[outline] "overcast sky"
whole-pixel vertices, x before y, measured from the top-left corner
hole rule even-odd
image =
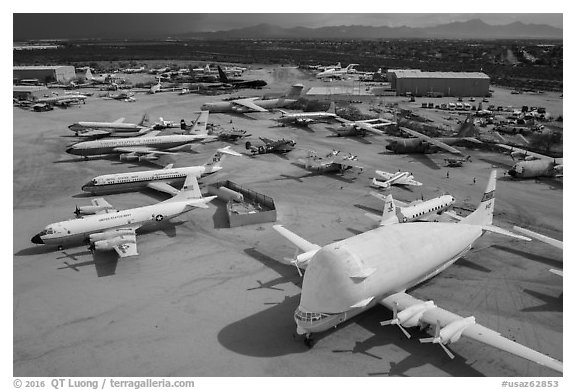
[[[126,37],[130,38],[183,33],[197,31],[210,31],[225,30],[256,25],[262,23],[267,23],[284,27],[315,27],[341,25],[350,25],[395,26],[425,27],[457,21],[464,21],[472,19],[480,19],[489,24],[506,24],[518,21],[526,23],[546,24],[556,27],[563,28],[562,14],[529,13],[519,14],[506,13],[496,14],[449,13],[419,14],[395,13],[338,13],[328,14],[324,13],[304,14],[274,13],[258,13],[225,14],[221,13],[175,14],[67,14],[60,13],[42,14],[28,14],[14,13],[13,18],[13,28],[14,40],[52,38],[112,37],[117,38]]]

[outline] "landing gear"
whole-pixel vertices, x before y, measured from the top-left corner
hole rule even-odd
[[[305,336],[304,343],[308,348],[312,348],[313,344],[313,339],[312,341],[311,335],[310,333],[306,333]]]
[[[58,245],[57,250],[59,251],[61,251],[65,248],[61,245]]]

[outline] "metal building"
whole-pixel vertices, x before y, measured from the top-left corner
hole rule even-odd
[[[391,84],[391,88],[396,90],[396,95],[405,95],[408,93],[417,96],[457,96],[461,97],[470,96],[484,97],[489,95],[489,91],[490,77],[481,72],[424,72],[417,70],[395,70],[388,73],[389,80]]]
[[[50,93],[48,88],[44,86],[13,86],[13,98],[19,100],[34,100],[42,97],[46,94]]]
[[[44,83],[55,82],[65,83],[75,78],[76,76],[74,66],[13,66],[13,80],[32,79],[37,79]]]

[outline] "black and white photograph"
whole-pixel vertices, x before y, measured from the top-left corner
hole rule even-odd
[[[54,388],[49,378],[70,378],[55,388],[89,388],[107,378],[160,380],[155,388],[204,387],[202,378],[371,377],[378,388],[405,382],[381,382],[385,377],[500,378],[491,388],[517,387],[519,377],[540,383],[540,387],[558,387],[563,375],[563,11],[555,5],[544,13],[474,5],[475,13],[449,13],[446,7],[431,13],[389,12],[386,5],[310,9],[299,3],[257,9],[239,4],[212,11],[174,4],[145,5],[146,14],[107,2],[47,11],[48,7],[13,10],[12,265],[12,386]],[[446,386],[461,388],[463,383],[451,379]],[[296,386],[311,386],[303,378]]]

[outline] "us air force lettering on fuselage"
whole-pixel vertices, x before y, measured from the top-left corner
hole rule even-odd
[[[381,325],[397,325],[408,335],[404,328],[419,326],[430,329],[433,337],[419,340],[438,344],[452,359],[455,355],[447,349],[446,345],[457,342],[463,336],[476,340],[561,372],[563,368],[562,362],[519,344],[482,325],[477,324],[474,317],[462,317],[441,308],[431,301],[424,301],[411,296],[405,291],[435,276],[447,268],[470,250],[473,243],[482,236],[483,231],[490,231],[525,240],[531,240],[492,225],[496,179],[496,171],[492,171],[483,197],[477,209],[458,223],[406,223],[383,226],[349,238],[323,246],[316,245],[278,225],[273,228],[304,252],[289,261],[305,271],[300,303],[294,315],[298,333],[305,335],[309,345],[311,333],[326,331],[378,304],[383,305],[392,311],[392,319],[383,321]],[[386,211],[394,204],[386,201]]]

